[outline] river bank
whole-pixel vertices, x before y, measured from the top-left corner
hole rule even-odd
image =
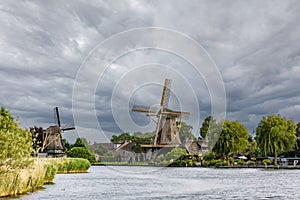
[[[25,169],[16,169],[0,175],[0,197],[13,196],[19,195],[24,193],[31,192],[40,188],[45,184],[51,184],[56,174],[63,173],[78,173],[87,172],[91,165],[89,161],[85,159],[77,158],[45,158],[41,159],[37,158],[33,160],[33,165]]]

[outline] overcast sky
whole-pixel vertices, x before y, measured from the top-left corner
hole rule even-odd
[[[217,103],[226,102],[226,119],[241,121],[252,134],[263,115],[279,114],[300,122],[300,25],[300,5],[299,1],[213,1],[55,1],[0,1],[0,105],[10,110],[14,116],[19,116],[21,127],[40,126],[46,127],[54,123],[53,107],[58,106],[61,112],[62,124],[73,124],[74,102],[80,116],[75,122],[76,128],[81,131],[65,133],[66,138],[74,138],[80,136],[99,139],[104,132],[108,138],[111,134],[118,134],[122,132],[146,131],[154,129],[154,123],[143,114],[128,112],[133,104],[155,106],[159,105],[164,78],[172,78],[172,92],[169,107],[176,110],[180,109],[191,112],[191,117],[183,119],[194,127],[193,133],[197,135],[203,119],[212,113],[212,93],[220,93],[207,83],[212,78],[202,73],[198,76],[191,63],[180,55],[158,49],[141,49],[122,55],[109,64],[103,74],[99,74],[99,66],[105,62],[100,55],[104,51],[101,44],[117,34],[131,29],[149,27],[159,27],[183,34],[204,48],[199,56],[205,65],[204,71],[215,65],[225,90],[226,98],[220,98]],[[106,56],[116,52],[124,46],[123,41],[133,45],[137,42],[144,43],[143,39],[131,35],[129,41],[116,40],[110,54],[105,51]],[[181,51],[193,57],[195,52],[186,48]],[[76,82],[80,88],[75,99],[73,92],[76,88]],[[94,115],[98,121],[98,125],[93,124]],[[181,43],[173,38],[173,45]]]

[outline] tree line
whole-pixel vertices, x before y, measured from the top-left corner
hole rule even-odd
[[[255,138],[251,136],[244,125],[237,121],[232,121],[224,120],[218,123],[216,121],[212,116],[207,117],[202,124],[200,131],[201,139],[205,139],[208,140],[211,151],[217,155],[217,157],[222,158],[228,161],[231,155],[236,154],[245,155],[249,157],[268,156],[274,156],[274,165],[277,165],[277,161],[278,155],[285,156],[300,156],[299,146],[300,140],[299,141],[300,131],[300,122],[296,126],[295,122],[279,115],[270,115],[264,118],[260,121],[256,129],[256,133]]]

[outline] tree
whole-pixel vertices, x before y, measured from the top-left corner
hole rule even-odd
[[[67,152],[68,157],[78,158],[82,158],[86,159],[90,161],[90,163],[94,163],[95,161],[95,157],[87,148],[83,147],[74,147]]]
[[[133,137],[134,136],[129,135],[131,134],[127,132],[125,133],[123,133],[119,135],[113,135],[111,139],[111,142],[115,144],[120,143],[122,143],[126,141],[132,141]]]
[[[295,156],[300,156],[300,122],[297,123],[296,134],[297,140],[296,147],[294,152]]]
[[[191,131],[192,131],[193,127],[192,126],[185,123],[186,122],[181,122],[181,127],[179,131],[179,135],[181,142],[183,142],[187,139],[194,139],[192,140],[196,139],[194,135],[193,135]]]
[[[228,155],[232,153],[238,153],[246,149],[247,148],[249,135],[247,130],[244,125],[243,125],[237,121],[230,121],[224,120],[222,130],[218,139],[214,147],[213,148],[213,152],[224,157],[228,162]]]
[[[296,144],[296,126],[292,120],[288,120],[280,115],[271,115],[267,117],[263,117],[258,126],[256,130],[256,136],[257,144],[261,151],[263,155],[274,154],[274,165],[277,165],[277,156],[279,152],[289,151],[293,150]]]
[[[19,169],[24,169],[32,164],[32,159],[30,159],[31,153],[33,152],[32,143],[32,136],[29,130],[22,130],[11,115],[9,111],[2,107],[0,110],[0,174],[5,173],[12,172]]]
[[[223,122],[217,123],[215,119],[213,117],[209,116],[210,117],[207,117],[203,123],[201,128],[200,129],[200,134],[202,138],[208,141],[208,146],[210,150],[212,150],[218,140],[222,130]]]
[[[212,116],[208,116],[208,118],[207,116],[202,124],[202,127],[200,129],[200,136],[203,138],[201,139],[205,139],[208,133],[210,128],[213,125],[211,124],[216,124],[216,121]]]

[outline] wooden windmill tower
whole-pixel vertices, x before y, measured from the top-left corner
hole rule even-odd
[[[181,124],[181,120],[183,115],[188,115],[191,113],[187,112],[175,111],[168,109],[168,105],[171,91],[170,92],[171,83],[171,79],[165,79],[162,96],[160,104],[158,111],[146,106],[133,106],[132,112],[138,112],[147,113],[147,116],[153,116],[157,117],[157,124],[154,138],[152,144],[146,145],[141,145],[141,147],[148,148],[155,148],[174,147],[179,146],[181,143],[179,135],[179,131]]]
[[[37,140],[36,142],[40,149],[39,152],[41,153],[45,153],[49,156],[56,157],[63,155],[64,155],[64,150],[62,142],[62,135],[64,131],[72,130],[76,128],[73,126],[61,126],[60,118],[59,113],[58,107],[55,107],[54,110],[55,120],[56,124],[48,127],[47,129],[35,129],[34,131],[36,132],[37,136]]]

